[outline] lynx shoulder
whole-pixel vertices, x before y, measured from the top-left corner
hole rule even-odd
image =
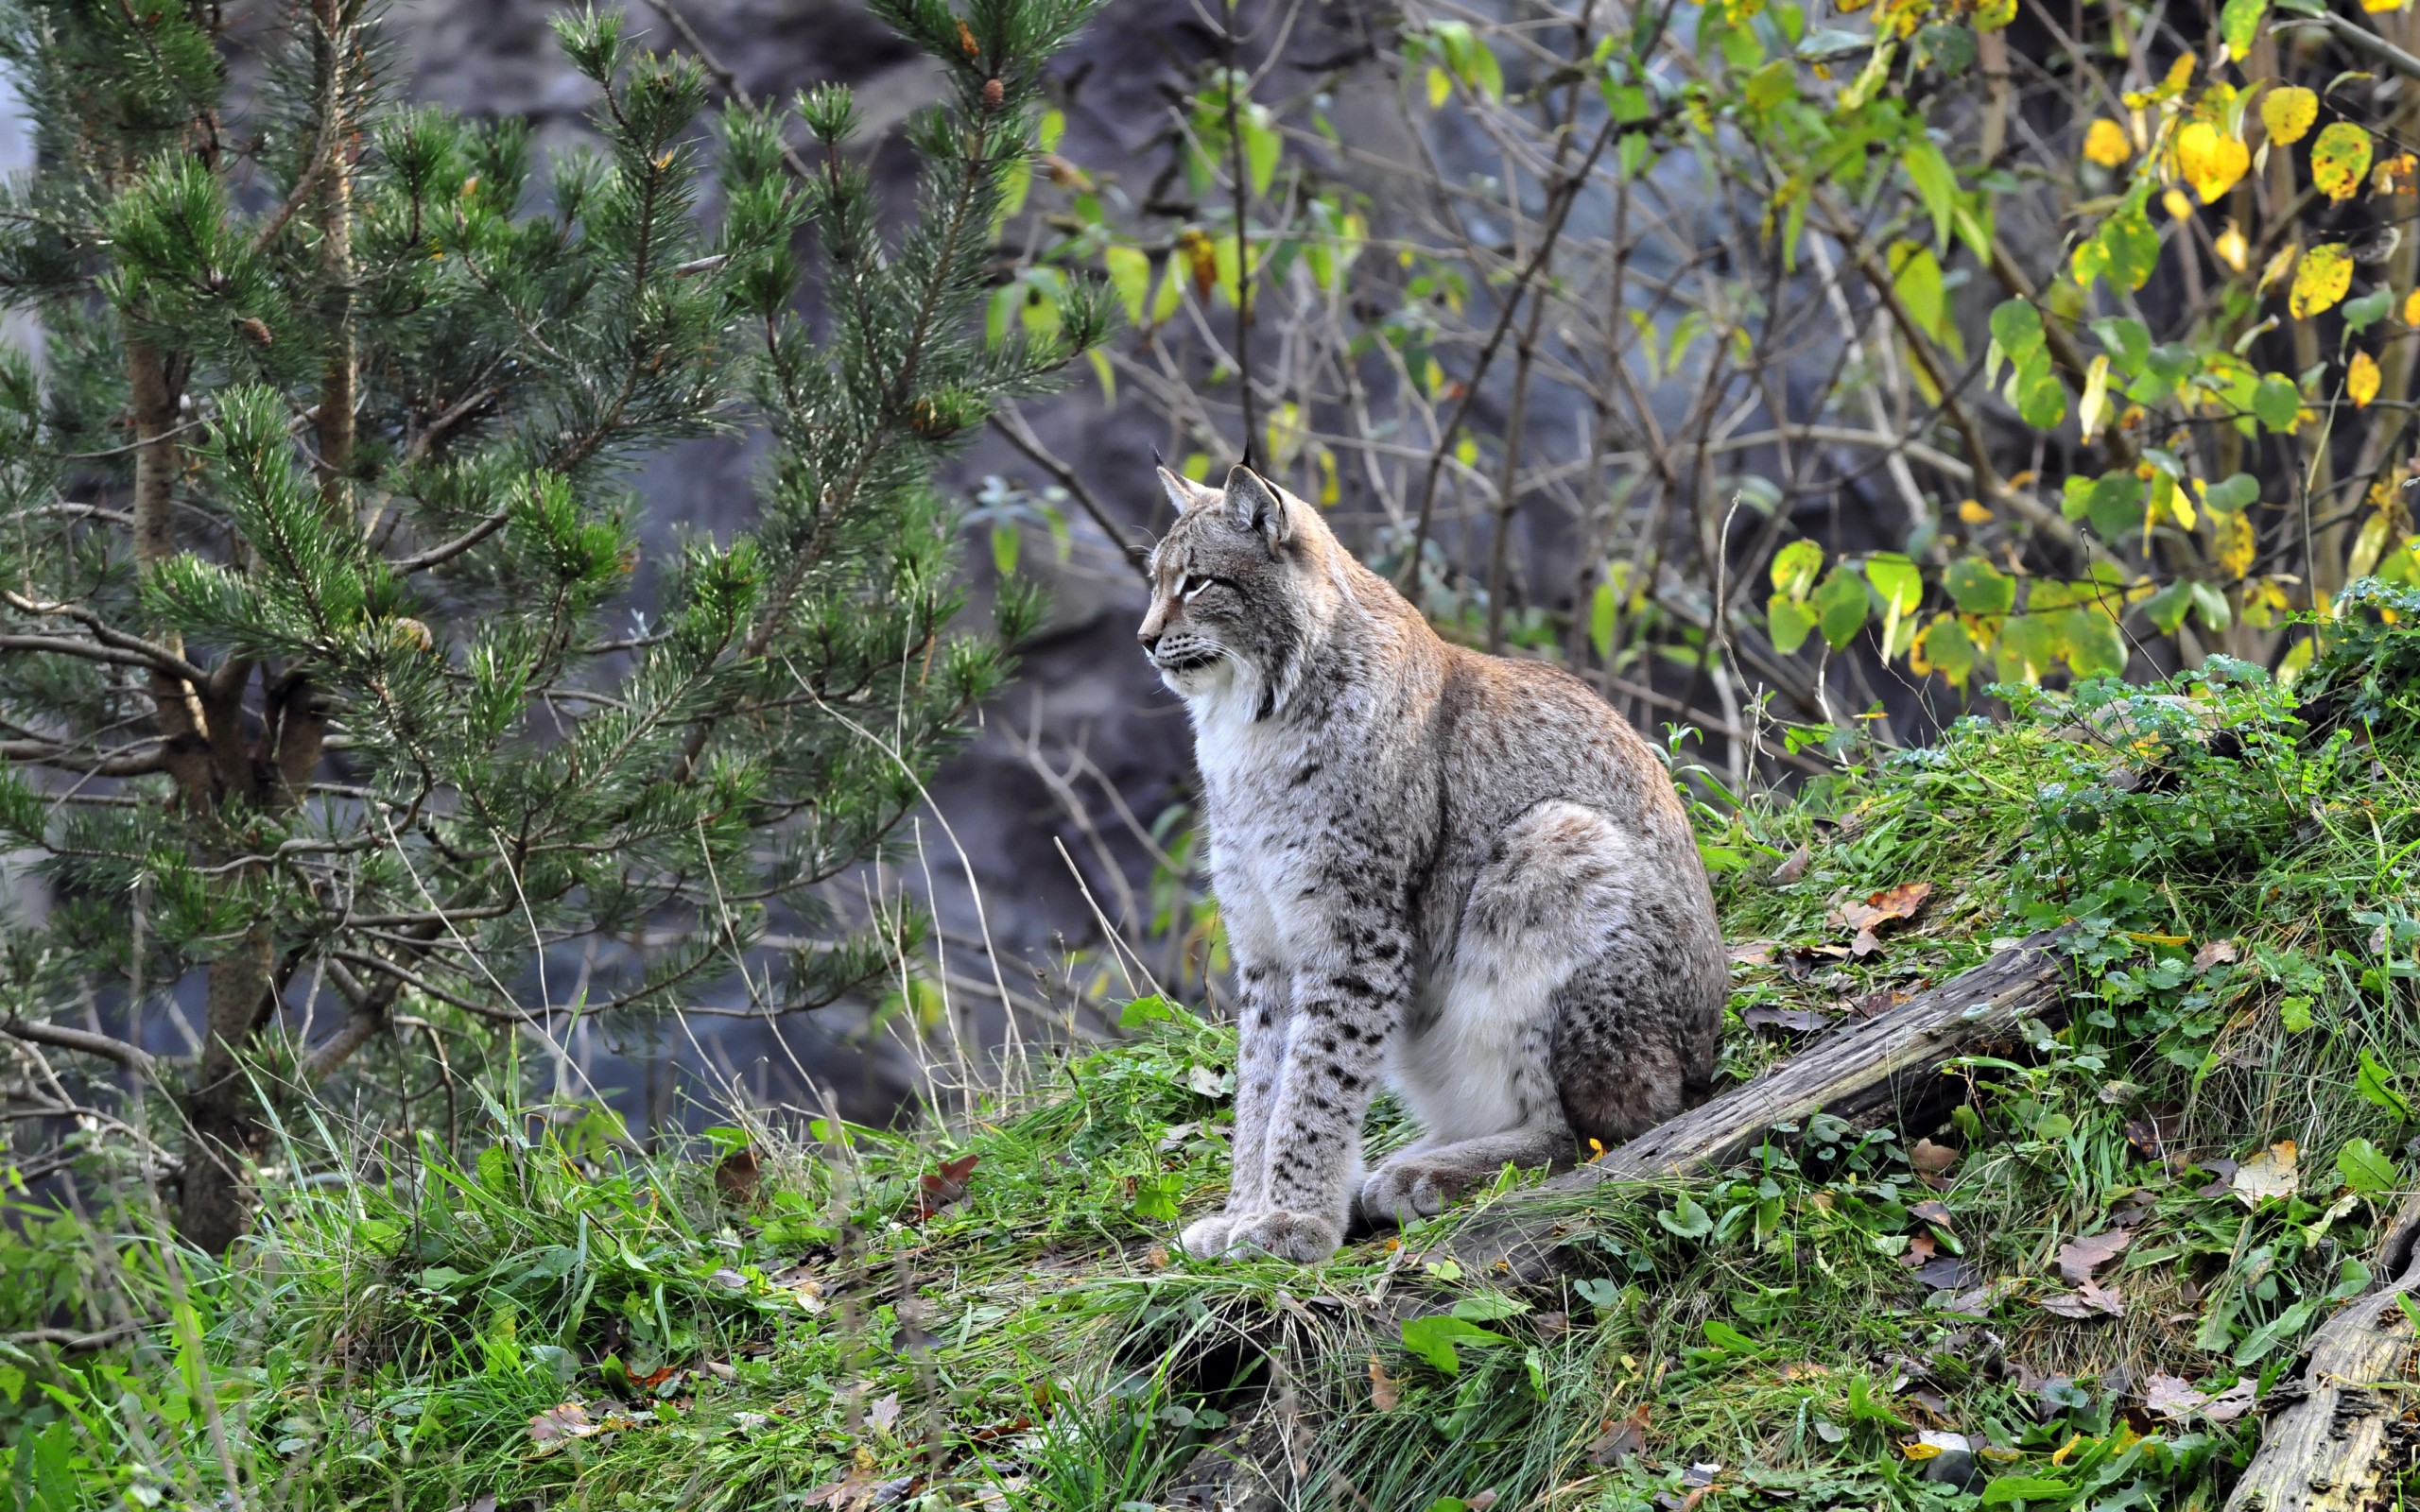
[[[1619,715],[1573,677],[1543,664],[1493,658],[1445,644],[1387,582],[1357,562],[1305,503],[1240,466],[1215,490],[1160,472],[1180,516],[1151,558],[1153,602],[1138,634],[1145,651],[1192,717],[1212,850],[1212,876],[1236,965],[1243,1038],[1227,1208],[1188,1227],[1184,1242],[1198,1257],[1251,1249],[1315,1262],[1336,1249],[1355,1211],[1378,1224],[1433,1212],[1504,1167],[1565,1165],[1587,1139],[1611,1145],[1703,1099],[1713,1067],[1727,976],[1710,893],[1685,814],[1655,755]],[[1417,1144],[1365,1172],[1358,1142],[1369,1099],[1382,1080],[1396,1087],[1423,1125]]]

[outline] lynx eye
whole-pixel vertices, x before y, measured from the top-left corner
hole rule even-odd
[[[1178,586],[1179,596],[1185,601],[1191,601],[1200,595],[1204,589],[1214,586],[1220,586],[1232,589],[1236,586],[1230,580],[1217,576],[1186,574],[1182,577]]]

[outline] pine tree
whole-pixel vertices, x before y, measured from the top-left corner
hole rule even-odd
[[[39,170],[0,203],[0,296],[37,316],[43,350],[0,352],[0,847],[43,881],[53,906],[0,922],[0,1030],[27,1044],[106,1058],[182,1111],[180,1226],[195,1244],[220,1249],[244,1230],[268,1099],[301,1095],[374,1040],[395,1044],[404,1094],[567,1014],[661,1012],[732,982],[766,1015],[828,1005],[910,949],[919,924],[902,910],[852,931],[819,904],[816,888],[881,848],[1036,617],[1030,598],[1004,593],[989,633],[955,632],[951,509],[931,483],[937,463],[1006,396],[1033,390],[1102,333],[1110,308],[1091,287],[1069,294],[1056,336],[986,345],[977,309],[1006,193],[1028,159],[1043,65],[1084,20],[1092,0],[881,0],[883,17],[947,64],[951,96],[911,128],[925,167],[906,230],[886,243],[844,88],[811,90],[783,115],[710,102],[700,64],[638,48],[618,14],[560,20],[561,45],[596,90],[602,148],[536,163],[526,126],[401,106],[385,86],[366,0],[300,0],[286,8],[284,49],[238,112],[215,4],[22,0],[0,10],[0,46],[36,121]],[[666,443],[758,422],[774,440],[752,529],[686,541],[643,590],[630,464]],[[190,1065],[147,1056],[126,1027],[172,992],[200,1003],[204,1047]],[[630,970],[579,1004],[546,993],[545,952],[592,938]],[[309,992],[342,1001],[337,1028],[298,1043],[295,1007]],[[776,956],[759,944],[769,920],[816,943]],[[81,1005],[98,1001],[116,1027],[95,1034]]]

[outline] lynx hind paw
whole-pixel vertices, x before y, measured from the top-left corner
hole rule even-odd
[[[1230,1236],[1240,1221],[1236,1215],[1221,1213],[1203,1217],[1187,1226],[1182,1232],[1181,1243],[1186,1253],[1197,1261],[1216,1258],[1227,1252]]]
[[[1385,1163],[1364,1182],[1359,1194],[1362,1211],[1373,1224],[1404,1225],[1417,1218],[1434,1216],[1472,1188],[1495,1177],[1499,1167],[1478,1171],[1461,1162],[1406,1154]]]

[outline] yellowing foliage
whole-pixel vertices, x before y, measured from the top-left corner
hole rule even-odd
[[[2123,128],[2117,122],[2104,117],[2095,119],[2087,129],[2083,147],[2083,154],[2087,160],[2104,167],[2114,167],[2123,164],[2132,155],[2132,146]]]
[[[2317,95],[2310,90],[2296,85],[2271,90],[2263,99],[2260,108],[2261,118],[2273,143],[2283,146],[2295,143],[2308,133],[2317,115]]]
[[[2342,202],[2358,191],[2367,175],[2373,153],[2373,140],[2365,129],[2349,122],[2338,121],[2321,129],[2311,148],[2311,168],[2314,185],[2335,201]]]
[[[2381,374],[2377,362],[2366,352],[2357,350],[2350,360],[2346,379],[2346,391],[2357,408],[2365,408],[2376,397],[2380,387]]]
[[[2354,265],[2343,244],[2329,243],[2317,245],[2306,251],[2295,268],[2290,297],[2290,312],[2295,319],[2304,319],[2325,312],[2342,301],[2348,289]]]
[[[2187,123],[2179,132],[2176,141],[2176,157],[2179,170],[2206,204],[2217,202],[2241,179],[2250,166],[2250,154],[2245,146],[2210,122],[2198,120]]]

